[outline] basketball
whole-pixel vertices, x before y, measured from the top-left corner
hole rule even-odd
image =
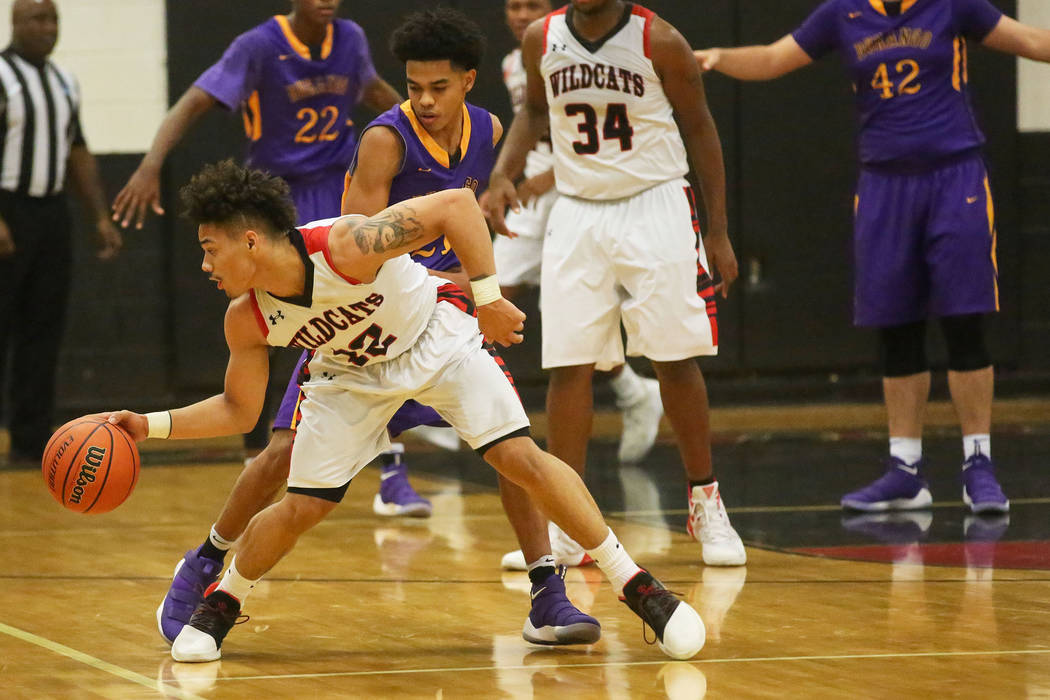
[[[135,488],[140,470],[140,457],[136,444],[126,431],[98,417],[85,416],[70,421],[56,431],[47,444],[42,461],[43,477],[52,496],[67,509],[81,513],[103,513],[113,510],[127,499]]]

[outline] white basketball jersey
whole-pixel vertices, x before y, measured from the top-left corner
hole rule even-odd
[[[433,314],[439,281],[406,254],[386,261],[372,283],[362,283],[345,276],[333,268],[328,245],[328,233],[338,217],[312,222],[293,230],[289,236],[302,257],[306,270],[305,294],[298,298],[281,298],[258,289],[251,290],[251,299],[257,320],[269,345],[297,347],[315,351],[309,366],[312,383],[350,369],[393,359],[411,347],[423,331]]]
[[[605,38],[592,43],[576,35],[570,25],[571,5],[548,15],[545,21],[545,43],[540,65],[548,100],[557,187],[560,193],[581,198],[601,200],[624,198],[688,173],[686,151],[661,81],[653,67],[649,45],[649,30],[655,16],[650,10],[628,3],[622,20]]]
[[[511,100],[513,110],[516,115],[525,102],[527,75],[522,61],[520,48],[517,48],[504,57],[502,64],[503,79]],[[553,157],[549,139],[538,142],[535,148],[527,154],[524,172],[524,177],[533,177],[553,169]]]

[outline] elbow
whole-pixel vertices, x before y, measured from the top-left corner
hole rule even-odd
[[[478,207],[476,196],[473,191],[466,187],[462,187],[451,190],[447,190],[447,203],[450,208],[460,211],[465,211],[472,208],[477,209]]]

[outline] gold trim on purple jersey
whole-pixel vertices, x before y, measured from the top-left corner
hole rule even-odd
[[[418,120],[412,109],[410,99],[401,103],[400,108],[409,121],[417,138],[431,156],[445,168],[450,168],[450,157],[448,152],[444,150],[426,130]],[[459,151],[461,160],[466,157],[471,135],[471,119],[465,103],[462,107],[462,115],[463,123]]]
[[[309,47],[300,40],[294,33],[291,28],[288,16],[284,15],[277,15],[273,17],[279,25],[289,45],[293,51],[305,60],[312,60]],[[322,60],[326,60],[332,51],[333,41],[333,27],[331,22],[327,25],[325,37],[322,44],[320,56]]]

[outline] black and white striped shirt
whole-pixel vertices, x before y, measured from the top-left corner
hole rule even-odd
[[[41,67],[24,60],[9,48],[0,53],[0,189],[25,195],[40,197],[60,193],[64,188],[67,161],[72,146],[84,143],[79,121],[79,112],[81,99],[79,87],[73,74],[48,61]]]

